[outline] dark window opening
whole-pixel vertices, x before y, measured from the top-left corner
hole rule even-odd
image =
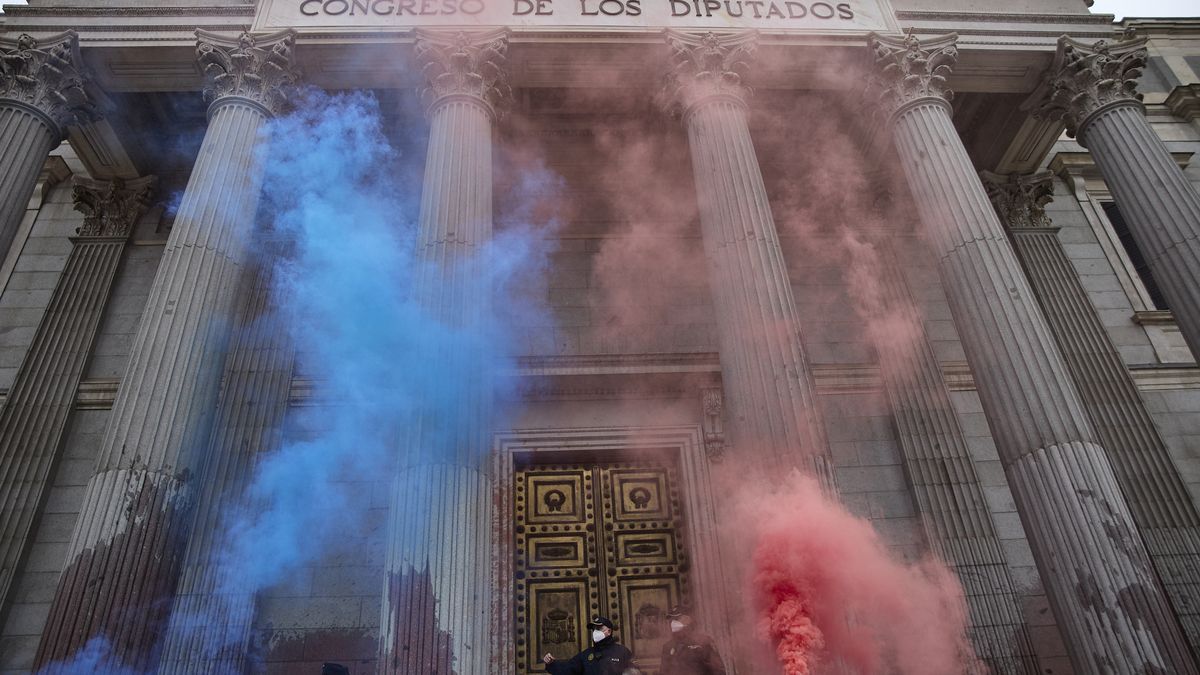
[[[1114,202],[1102,202],[1101,205],[1113,228],[1150,297],[1155,309],[1164,310],[1169,309],[1164,295],[1152,274],[1145,257],[1133,238],[1122,213]]]

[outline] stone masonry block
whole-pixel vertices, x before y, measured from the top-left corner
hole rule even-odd
[[[69,543],[76,519],[76,514],[59,513],[53,514],[48,513],[43,515],[38,524],[35,535],[35,540],[40,543],[51,544],[64,544]]]
[[[309,629],[320,628],[350,628],[358,626],[361,616],[361,599],[357,597],[327,598],[310,597],[308,598],[264,598],[261,604],[260,614],[262,623],[268,623],[279,628]]]
[[[72,486],[70,487],[54,487],[49,491],[43,513],[47,514],[58,513],[77,514],[81,507],[86,486]]]
[[[46,543],[36,542],[30,547],[24,568],[28,572],[57,572],[62,570],[65,564],[66,553],[69,545],[69,542]]]
[[[1023,539],[1005,540],[1001,540],[1001,545],[1005,552],[1005,558],[1010,566],[1035,566],[1034,558],[1027,540]]]
[[[44,626],[49,613],[50,607],[49,603],[14,603],[10,608],[3,629],[3,635],[8,636],[28,635],[39,636]]]
[[[868,493],[872,519],[914,518],[917,514],[916,507],[911,494],[906,490],[898,491]]]
[[[20,604],[33,604],[48,603],[52,600],[59,581],[60,572],[56,570],[52,572],[22,572],[12,590],[12,602]]]
[[[1016,513],[1017,511],[1013,497],[1007,484],[1002,486],[992,487],[984,487],[983,492],[989,508],[994,514],[1005,513]]]
[[[903,462],[900,448],[894,440],[887,440],[874,440],[856,441],[858,459],[861,466],[876,466],[899,465]]]
[[[57,271],[20,271],[19,264],[17,270],[12,274],[5,288],[13,290],[26,290],[53,289],[57,283],[60,275]]]
[[[0,639],[0,675],[26,675],[35,658],[37,649],[40,639],[40,635],[21,635],[19,636],[6,636]]]
[[[335,567],[317,567],[313,569],[312,597],[343,597],[356,596],[369,597],[378,595],[379,580],[383,570],[374,567],[356,566],[339,566]]]
[[[863,492],[871,492],[906,491],[908,487],[907,480],[901,468],[897,466],[878,466],[876,467],[845,467],[836,469],[836,477],[839,490],[846,493]]]

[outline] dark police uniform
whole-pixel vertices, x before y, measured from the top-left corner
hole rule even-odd
[[[563,662],[553,661],[547,664],[547,672],[551,675],[623,675],[627,670],[635,668],[631,651],[616,640],[615,632],[599,642],[584,650],[568,661]],[[611,631],[615,631],[615,625],[607,617],[597,616],[586,624],[589,629],[607,628]]]
[[[695,630],[686,630],[676,634],[663,646],[661,675],[726,675],[725,666],[710,636]]]
[[[547,671],[551,675],[621,675],[634,665],[632,655],[629,649],[617,642],[614,634],[582,651],[568,661],[555,661],[546,665]]]

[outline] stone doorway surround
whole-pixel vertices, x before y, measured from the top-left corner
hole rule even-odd
[[[492,468],[494,509],[491,581],[493,590],[492,626],[505,628],[494,633],[492,673],[514,673],[515,655],[515,535],[513,528],[514,470],[518,462],[565,462],[587,457],[603,461],[644,453],[668,457],[677,462],[684,513],[683,533],[688,545],[692,568],[688,571],[693,597],[708,599],[696,607],[701,622],[717,641],[722,653],[733,655],[727,603],[730,590],[716,535],[717,520],[708,458],[705,453],[702,428],[698,425],[656,427],[623,427],[517,430],[499,433],[495,436]]]

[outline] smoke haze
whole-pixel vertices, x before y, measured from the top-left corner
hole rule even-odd
[[[402,427],[419,417],[435,432],[459,424],[457,403],[484,372],[513,372],[519,355],[715,352],[713,321],[685,136],[677,125],[642,120],[593,126],[584,158],[575,150],[506,148],[498,162],[499,227],[492,243],[479,251],[489,273],[463,290],[470,297],[491,297],[498,311],[468,329],[448,325],[422,304],[413,289],[421,271],[415,249],[420,184],[385,130],[378,100],[367,94],[330,95],[309,91],[292,114],[271,122],[264,213],[271,226],[266,239],[287,251],[281,258],[264,246],[260,262],[270,269],[272,312],[258,320],[275,323],[296,351],[296,374],[313,383],[312,405],[290,408],[285,444],[259,457],[245,494],[229,495],[213,564],[225,569],[223,596],[253,596],[290,580],[302,569],[334,551],[353,533],[381,551],[382,525],[371,511],[371,477],[389,486],[397,453],[422,453],[426,448],[402,448]],[[963,672],[975,660],[965,638],[966,611],[959,582],[932,558],[910,566],[899,560],[873,528],[798,475],[769,487],[754,481],[752,448],[733,448],[725,461],[720,488],[720,546],[736,576],[730,587],[745,604],[734,612],[755,619],[733,635],[763,670],[800,675],[838,662],[858,672],[935,675]],[[859,200],[878,176],[828,108],[787,108],[787,115],[757,117],[754,130],[767,175],[787,178],[769,187],[777,226],[793,266],[836,267],[840,276],[824,290],[813,284],[798,303],[844,308],[846,297],[864,326],[863,343],[918,340],[921,328],[887,308],[877,271],[882,259],[872,234],[889,222],[876,204]],[[496,429],[509,428],[520,410],[516,379],[498,379]],[[575,269],[551,268],[552,237],[579,239]],[[105,671],[103,643],[78,656],[72,673]],[[809,125],[804,155],[787,154],[798,117]],[[447,371],[436,358],[449,350],[460,355]],[[198,626],[213,624],[215,616],[174,618]],[[805,331],[829,316],[801,316]],[[653,416],[653,403],[638,399],[642,414]],[[382,576],[362,581],[380,592]]]
[[[757,628],[760,638],[770,640],[785,675],[805,675],[827,664],[843,664],[856,673],[869,674],[890,672],[905,675],[951,675],[971,671],[975,658],[966,637],[967,609],[959,582],[943,564],[931,557],[912,567],[895,559],[870,524],[824,496],[814,479],[797,475],[770,490],[743,488],[734,500],[735,523],[749,532],[729,533],[732,540],[742,539],[753,553],[747,587],[758,617]]]

